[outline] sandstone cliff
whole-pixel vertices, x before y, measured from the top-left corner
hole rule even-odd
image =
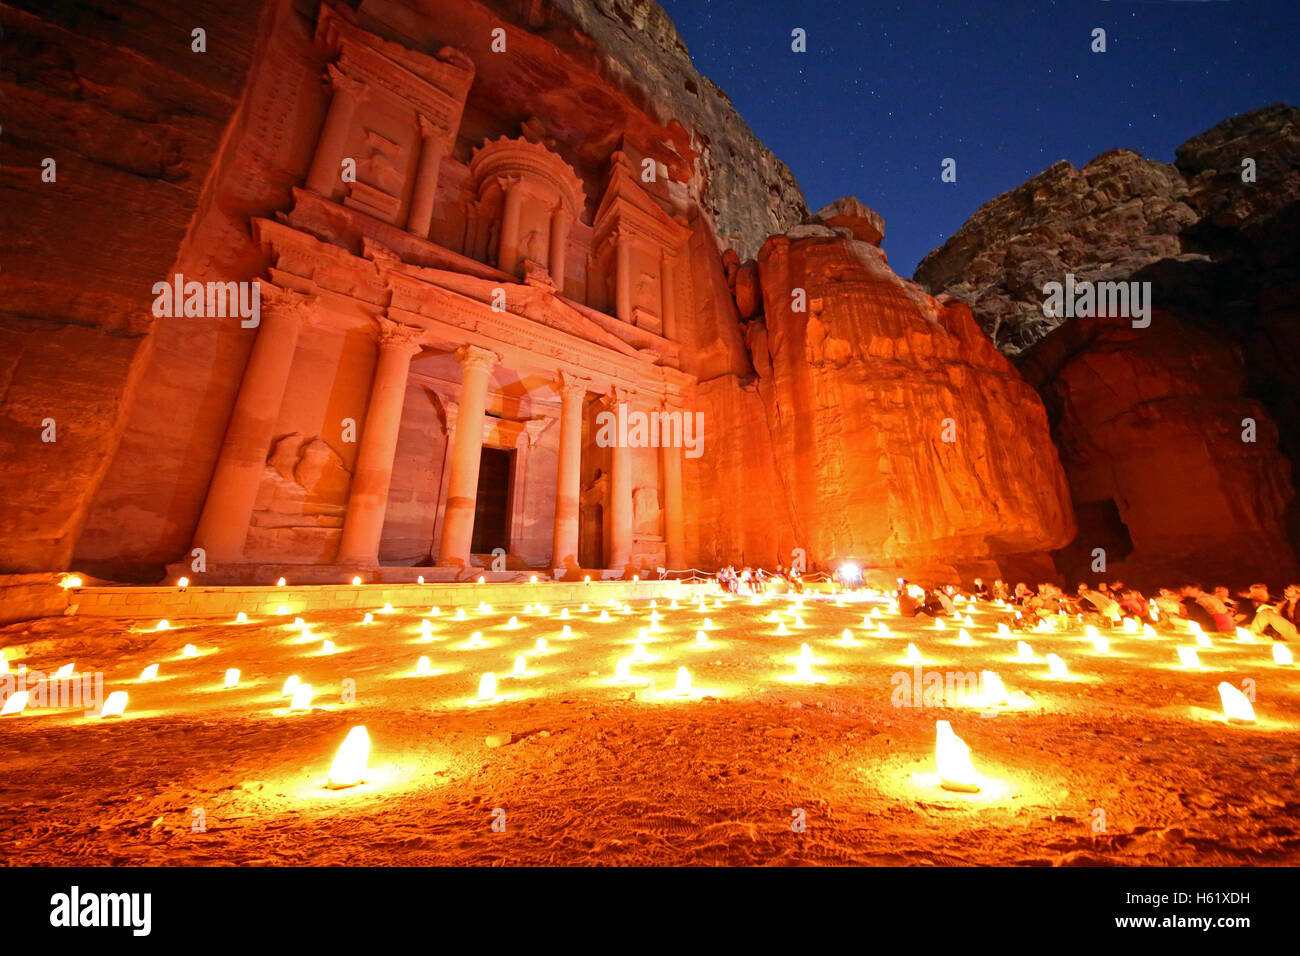
[[[1063,546],[1073,535],[1065,477],[1051,443],[1042,402],[974,323],[968,307],[952,298],[935,299],[889,270],[879,247],[850,236],[882,222],[859,205],[859,215],[837,226],[803,225],[764,243],[753,280],[744,265],[734,270],[738,294],[752,280],[761,288],[761,314],[745,330],[758,378],[730,403],[745,406],[738,414],[753,420],[750,443],[716,464],[722,473],[747,475],[738,492],[764,505],[748,515],[747,534],[722,528],[712,536],[723,546],[746,543],[745,553],[767,561],[761,552],[779,538],[783,557],[797,546],[823,567],[845,559],[934,579],[997,573],[993,561]],[[732,407],[715,407],[714,420],[738,415]],[[773,469],[758,468],[755,459],[771,458]]]
[[[1300,511],[1287,476],[1300,462],[1300,325],[1295,304],[1300,274],[1300,109],[1277,104],[1229,119],[1178,147],[1175,164],[1154,162],[1122,149],[1103,154],[1079,170],[1064,161],[981,207],[960,230],[919,264],[915,277],[932,292],[953,294],[970,303],[977,319],[1003,351],[1018,358],[1043,392],[1075,495],[1081,530],[1095,525],[1097,501],[1113,497],[1135,548],[1135,562],[1150,564],[1160,557],[1183,568],[1204,559],[1206,544],[1181,516],[1202,507],[1207,514],[1232,515],[1231,527],[1250,530],[1258,547],[1228,544],[1226,553],[1241,555],[1237,575],[1281,573],[1293,563],[1284,539],[1300,543]],[[1042,287],[1068,273],[1082,280],[1149,282],[1157,316],[1147,331],[1110,327],[1044,315]],[[1248,414],[1261,423],[1260,445],[1242,448],[1240,419]],[[1201,497],[1182,492],[1171,475],[1180,470],[1198,474]],[[1186,363],[1237,370],[1230,375],[1187,377]],[[1105,482],[1096,477],[1106,459],[1116,463]],[[1146,433],[1116,423],[1142,420]],[[1097,416],[1092,409],[1110,408],[1117,420]],[[1085,387],[1086,369],[1104,376]],[[1145,378],[1140,388],[1125,380],[1137,372]],[[1290,460],[1291,469],[1272,452],[1276,446]],[[1177,489],[1162,501],[1164,485]]]

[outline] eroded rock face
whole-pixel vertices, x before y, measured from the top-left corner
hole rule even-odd
[[[1300,331],[1295,304],[1300,280],[1300,109],[1277,104],[1228,119],[1179,147],[1174,165],[1152,162],[1125,150],[1106,153],[1078,170],[1063,162],[982,207],[947,243],[922,260],[915,277],[933,293],[947,292],[970,302],[977,319],[1003,351],[1040,366],[1033,353],[1040,341],[1070,320],[1043,315],[1043,285],[1072,273],[1079,279],[1149,282],[1154,306],[1212,337],[1227,364],[1244,355],[1244,385],[1235,392],[1260,400],[1278,427],[1278,446],[1295,469],[1300,460],[1300,403],[1294,399],[1300,380]],[[1184,356],[1159,334],[1142,359],[1157,381],[1177,380]],[[1294,497],[1286,514],[1277,516],[1294,548],[1300,540],[1300,509]],[[1219,467],[1208,445],[1197,470],[1214,475]],[[1239,493],[1272,501],[1270,487],[1244,488]],[[1065,336],[1086,350],[1097,340],[1082,332]],[[1152,493],[1158,493],[1160,469],[1146,470]],[[1078,460],[1062,447],[1067,470]],[[1249,469],[1233,473],[1241,481],[1253,474]],[[1107,344],[1107,355],[1119,347],[1116,339]],[[1162,358],[1174,364],[1161,370]]]
[[[1125,278],[1151,263],[1183,254],[1178,234],[1199,218],[1188,202],[1188,187],[1174,166],[1148,160],[1129,150],[1115,150],[1101,155],[1080,169],[1062,160],[1027,182],[983,205],[943,246],[927,255],[916,268],[915,279],[931,292],[950,294],[969,303],[978,321],[1002,352],[1014,355],[1033,345],[1066,320],[1043,315],[1043,286],[1072,272],[1079,280],[1102,281]]]
[[[754,538],[764,547],[780,536],[783,555],[802,547],[809,561],[825,564],[852,558],[870,565],[946,577],[1004,556],[1061,547],[1073,534],[1064,475],[1051,444],[1042,402],[977,327],[964,303],[936,299],[890,272],[876,246],[837,235],[775,236],[764,245],[758,260],[764,318],[747,326],[747,339],[758,377],[751,394],[727,399],[763,414],[750,428],[752,444],[736,451],[751,459],[771,450],[773,477],[741,460],[733,466],[747,478],[742,493],[764,503]],[[799,290],[806,296],[806,312],[795,311]],[[736,412],[717,407],[715,418]]]
[[[1156,312],[1148,329],[1133,329],[1130,323],[1099,319],[1074,319],[1031,350],[1020,365],[1027,378],[1042,391],[1069,480],[1079,527],[1078,538],[1056,561],[1069,580],[1095,579],[1097,557],[1105,559],[1105,578],[1146,585],[1190,580],[1241,585],[1295,573],[1295,558],[1283,534],[1282,517],[1293,494],[1289,461],[1279,452],[1277,428],[1260,403],[1245,396],[1245,368],[1235,351],[1165,312]]]

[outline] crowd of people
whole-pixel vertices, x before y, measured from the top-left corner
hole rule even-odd
[[[752,594],[766,593],[770,589],[786,592],[801,593],[805,590],[802,573],[797,570],[778,565],[775,572],[768,572],[761,568],[744,567],[738,571],[734,566],[728,566],[718,571],[716,577],[721,588],[728,593],[737,594],[743,590]]]
[[[927,589],[901,580],[895,596],[901,614],[939,616],[953,613],[952,598],[959,594],[988,601],[1001,601],[1012,609],[1015,622],[1023,627],[1032,627],[1042,618],[1063,613],[1097,624],[1120,626],[1126,617],[1161,628],[1181,621],[1196,622],[1204,632],[1235,634],[1238,628],[1245,628],[1255,635],[1287,641],[1296,640],[1300,621],[1300,584],[1287,585],[1281,598],[1273,596],[1266,584],[1255,584],[1234,596],[1226,586],[1207,591],[1201,585],[1186,585],[1176,591],[1162,588],[1149,597],[1119,581],[1091,586],[1081,583],[1072,594],[1051,583],[1040,583],[1036,589],[1020,582],[1012,588],[1000,579],[988,585],[977,577],[969,592],[951,586]]]
[[[1008,607],[1013,627],[1033,628],[1039,620],[1063,613],[1099,625],[1117,627],[1127,618],[1159,628],[1175,626],[1176,622],[1196,622],[1204,632],[1235,634],[1240,627],[1254,634],[1285,641],[1296,641],[1300,624],[1300,583],[1286,586],[1281,597],[1273,596],[1266,584],[1258,583],[1235,595],[1222,585],[1207,592],[1201,585],[1186,585],[1175,591],[1164,588],[1149,596],[1121,581],[1089,585],[1080,583],[1072,594],[1052,583],[1041,583],[1035,588],[1019,582],[1013,588],[1000,578],[989,584],[977,577],[969,590],[950,585],[928,588],[900,579],[894,598],[901,616],[951,616],[956,610],[955,597],[1002,603]],[[770,590],[785,593],[803,593],[806,588],[801,571],[779,565],[773,573],[761,568],[727,566],[716,573],[720,588],[729,593],[763,594]]]

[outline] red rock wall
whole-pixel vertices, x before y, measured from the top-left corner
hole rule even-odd
[[[262,4],[253,0],[189,3],[182,16],[173,3],[145,0],[110,12],[75,3],[45,3],[0,7],[4,36],[4,134],[0,141],[0,254],[4,290],[0,300],[0,492],[0,571],[31,571],[68,566],[93,494],[103,479],[125,426],[132,388],[144,367],[152,284],[170,271],[194,214],[254,56]],[[191,52],[191,29],[208,28],[208,53]],[[42,182],[42,160],[55,159],[56,181]],[[135,534],[128,515],[119,518],[118,539]],[[46,419],[54,420],[56,442],[41,441]]]
[[[803,547],[810,564],[830,565],[848,557],[875,567],[898,567],[931,575],[954,576],[959,567],[1004,555],[1043,551],[1063,545],[1073,534],[1064,475],[1051,443],[1041,400],[981,333],[965,305],[933,299],[889,271],[878,248],[815,227],[801,230],[805,238],[772,237],[759,254],[759,274],[765,318],[748,326],[749,345],[758,375],[754,398],[740,398],[719,385],[712,399],[713,415],[747,414],[747,439],[742,448],[720,447],[713,501],[737,496],[757,507],[746,528],[716,535],[719,556],[728,560],[789,561],[790,547]],[[806,292],[807,313],[793,311],[795,289]],[[775,480],[751,456],[772,457]],[[953,442],[942,440],[946,419],[952,419]]]
[[[1276,580],[1294,573],[1296,560],[1285,538],[1282,516],[1293,494],[1289,461],[1278,451],[1278,431],[1263,406],[1245,395],[1246,378],[1241,356],[1217,339],[1157,309],[1147,329],[1133,329],[1129,323],[1077,318],[1029,350],[1021,364],[1022,371],[1044,394],[1080,520],[1080,539],[1057,561],[1072,579],[1095,578],[1090,571],[1093,547],[1103,547],[1109,555],[1107,575],[1135,583],[1198,580],[1207,585]],[[1113,529],[1086,519],[1090,507],[1113,500],[1131,543],[1132,552],[1117,561]],[[1255,441],[1243,441],[1243,418],[1255,421]]]

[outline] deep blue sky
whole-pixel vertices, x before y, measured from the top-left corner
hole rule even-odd
[[[842,195],[855,195],[886,218],[885,249],[896,272],[909,277],[921,258],[951,235],[980,205],[1063,158],[1078,166],[1110,148],[1125,147],[1170,162],[1178,145],[1227,117],[1274,102],[1300,103],[1300,0],[798,0],[660,0],[679,29],[697,68],[726,92],[760,139],[791,167],[813,210]],[[942,158],[957,159],[957,183],[940,183]],[[797,26],[807,31],[807,53],[791,52],[791,31]],[[1107,53],[1089,51],[1094,27],[1107,29]]]

